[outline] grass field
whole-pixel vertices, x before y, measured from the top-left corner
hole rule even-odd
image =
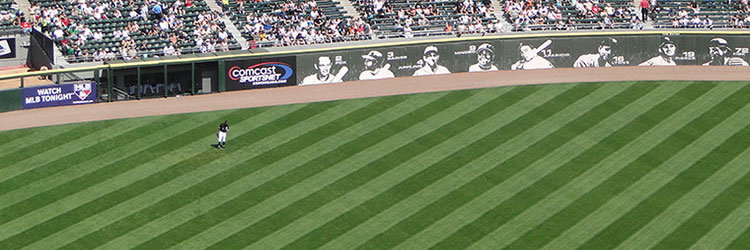
[[[0,132],[0,249],[116,249],[123,248],[150,249],[241,249],[426,249],[574,249],[750,249],[750,83],[682,82],[628,82],[507,87],[281,106],[95,122]],[[231,125],[226,149],[214,149],[216,126],[226,119]]]

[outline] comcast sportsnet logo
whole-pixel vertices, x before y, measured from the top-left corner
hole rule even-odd
[[[290,65],[282,62],[268,62],[264,63],[256,64],[244,69],[238,66],[231,67],[228,72],[228,75],[231,80],[237,81],[241,84],[263,85],[276,84],[285,84],[290,77],[292,76],[293,70]]]

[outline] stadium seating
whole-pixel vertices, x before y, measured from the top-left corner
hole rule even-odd
[[[355,7],[365,19],[369,21],[378,36],[382,38],[439,35],[452,34],[456,32],[469,33],[491,32],[496,30],[497,19],[490,8],[490,1],[473,1],[447,0],[425,1],[395,0],[387,1],[380,11],[375,11],[375,5],[373,0],[352,0]],[[476,24],[482,24],[481,28]]]
[[[548,30],[593,29],[610,29],[633,28],[637,21],[635,15],[636,10],[632,0],[611,0],[575,1],[576,5],[571,0],[555,1],[548,0],[527,2],[516,0],[501,0],[501,6],[505,6],[505,17],[507,21],[513,25],[513,31]]]
[[[237,42],[218,19],[218,14],[211,11],[205,1],[194,1],[166,0],[158,1],[148,0],[144,1],[138,0],[126,3],[119,0],[107,0],[85,5],[73,2],[58,2],[54,0],[31,0],[32,10],[36,20],[36,26],[54,39],[69,62],[75,62],[97,60],[129,59],[189,53],[209,52],[241,48]],[[162,12],[157,14],[155,9],[156,3],[162,3]],[[57,11],[56,15],[45,20],[46,16],[54,15]],[[178,1],[179,8],[173,5]],[[224,33],[225,39],[218,35]]]
[[[22,18],[18,16],[19,10],[16,3],[12,0],[0,0],[0,32],[20,29],[21,19]]]
[[[338,1],[324,0],[302,1],[298,0],[288,1],[277,0],[259,1],[229,0],[224,8],[225,14],[229,16],[233,23],[253,47],[272,46],[284,46],[345,41],[370,39],[369,25],[357,19],[347,15]]]
[[[211,11],[206,1],[174,0],[102,0],[98,1],[68,0],[30,0],[33,25],[54,39],[69,62],[99,60],[128,59],[241,49],[240,45],[229,30],[236,28],[248,42],[249,47],[288,46],[370,39],[374,36],[381,38],[498,32],[502,26],[495,14],[490,0],[310,0],[215,0],[223,12]],[[503,9],[504,18],[512,27],[512,31],[590,29],[639,29],[644,26],[637,14],[639,10],[632,0],[496,0]],[[659,2],[649,16],[655,28],[709,28],[718,27],[741,28],[750,27],[750,8],[746,1],[680,0]],[[0,30],[18,29],[21,20],[0,20]],[[0,11],[16,13],[14,0],[0,0]],[[355,17],[348,15],[340,1],[349,1],[358,13]],[[159,2],[163,7],[162,13],[157,14],[155,7]],[[233,23],[224,24],[221,20],[224,15]]]
[[[691,0],[677,0],[679,1],[660,2],[653,13],[654,21],[654,26],[658,28],[689,28],[738,27],[736,28],[746,27],[750,24],[750,20],[745,20],[747,13],[747,4],[743,4],[742,1],[714,1],[698,0],[696,1],[698,9],[691,5]],[[713,27],[706,27],[705,20],[710,18]],[[700,20],[701,24],[693,23]],[[698,17],[697,21],[694,17]]]

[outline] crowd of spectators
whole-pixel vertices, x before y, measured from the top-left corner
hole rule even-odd
[[[10,5],[0,7],[0,30],[12,30],[23,29],[24,32],[29,32],[31,28],[29,22],[25,19],[24,11],[19,8],[17,2],[10,2]]]
[[[733,7],[733,11],[734,15],[731,16],[728,20],[728,25],[733,28],[750,28],[750,5],[748,0],[742,0],[738,1],[730,1]]]
[[[320,8],[315,0],[307,1],[296,1],[288,0],[284,1],[262,0],[252,1],[236,0],[236,8],[230,8],[229,1],[223,0],[222,5],[226,14],[236,16],[238,27],[252,47],[261,44],[273,44],[273,46],[289,46],[371,39],[371,28],[369,24],[358,18],[350,18],[338,16],[330,17]],[[262,3],[266,6],[272,11],[263,11],[263,9],[253,7],[258,3]]]
[[[276,46],[290,46],[370,39],[378,29],[393,30],[408,38],[424,32],[436,31],[451,34],[460,34],[504,32],[501,22],[495,19],[491,0],[357,0],[361,17],[353,18],[338,14],[329,16],[316,0],[216,0],[224,12],[215,12],[208,9],[190,9],[203,1],[179,0],[164,2],[157,0],[31,0],[28,21],[15,4],[8,10],[0,10],[0,23],[11,21],[15,27],[22,27],[26,32],[34,27],[47,34],[57,43],[63,54],[76,61],[85,60],[97,61],[180,55],[184,53],[207,53],[232,50],[239,47],[221,18],[227,15],[232,16],[239,31],[248,41],[251,48],[261,44]],[[570,30],[585,27],[606,29],[628,27],[634,29],[643,29],[644,23],[642,18],[653,19],[660,15],[663,27],[682,28],[714,28],[714,16],[703,13],[703,4],[731,6],[728,13],[721,17],[721,23],[733,28],[750,28],[750,7],[748,0],[704,2],[697,0],[664,6],[653,0],[643,0],[638,5],[646,5],[642,15],[636,15],[640,7],[630,1],[600,0],[500,0],[507,20],[515,31],[539,29],[558,30]]]
[[[372,24],[384,19],[391,21],[387,28],[403,31],[403,37],[413,37],[416,31],[436,29],[442,32],[459,34],[501,32],[503,27],[494,17],[494,10],[490,0],[468,0],[446,1],[417,1],[413,3],[405,1],[391,0],[359,0],[363,17]],[[485,24],[484,19],[495,19]]]
[[[577,28],[577,24],[586,23],[593,23],[597,24],[598,28],[616,28],[615,24],[619,22],[624,23],[630,22],[630,27],[634,29],[638,29],[642,28],[642,21],[635,13],[635,7],[630,4],[617,4],[613,6],[612,3],[608,3],[604,0],[559,0],[551,1],[529,0],[509,0],[505,2],[505,11],[508,22],[512,24],[514,30],[550,29],[555,30],[571,30]]]
[[[39,1],[32,3],[30,10],[34,26],[51,37],[60,47],[64,55],[75,61],[88,60],[98,61],[120,59],[126,60],[156,56],[180,55],[185,49],[197,52],[229,51],[229,35],[224,24],[218,21],[218,14],[210,11],[203,11],[195,16],[186,16],[186,8],[192,7],[192,0],[177,0],[169,4],[154,0],[139,1],[135,0],[97,0],[93,1],[79,0],[67,0],[42,7]],[[92,44],[103,44],[103,46],[86,46]]]

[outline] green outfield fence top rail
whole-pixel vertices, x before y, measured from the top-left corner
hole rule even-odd
[[[247,58],[282,55],[313,53],[315,52],[354,49],[412,45],[430,43],[438,43],[479,40],[498,39],[530,38],[549,37],[592,36],[627,35],[636,35],[659,34],[669,35],[692,34],[728,34],[741,35],[743,34],[750,35],[750,31],[728,30],[654,30],[652,31],[620,31],[598,32],[593,31],[583,32],[537,33],[507,34],[467,37],[456,37],[396,42],[386,42],[374,44],[370,44],[343,46],[329,48],[295,49],[282,51],[251,53],[253,52],[241,52],[233,54],[199,57],[166,59],[140,62],[129,62],[70,68],[28,72],[4,75],[0,75],[0,80],[24,77],[29,77],[62,73],[78,72],[102,69],[116,69],[163,65],[181,64],[195,62],[215,61],[219,60]]]

